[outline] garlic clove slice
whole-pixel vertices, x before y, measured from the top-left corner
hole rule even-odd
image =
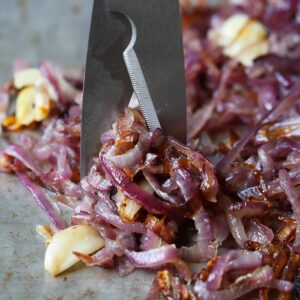
[[[18,89],[25,88],[23,87],[34,85],[37,80],[43,78],[43,76],[38,68],[28,68],[26,69],[25,69],[15,72],[14,77],[14,86]]]
[[[266,29],[261,23],[254,21],[253,21],[247,25],[237,37],[235,41],[229,46],[225,48],[224,54],[230,57],[234,57],[240,53],[245,49],[257,43],[262,40],[264,40],[267,34]]]
[[[34,120],[34,100],[35,94],[36,92],[34,87],[28,87],[24,89],[19,93],[19,94],[16,101],[16,122],[19,124],[23,125],[27,125],[31,124]]]
[[[16,123],[22,125],[29,125],[35,121],[41,121],[45,119],[48,115],[50,111],[50,96],[45,91],[37,89],[33,86],[22,89],[17,98],[16,105]]]
[[[220,28],[213,29],[209,31],[209,38],[214,42],[220,46],[221,46],[225,47],[230,45],[236,38],[243,29],[248,24],[250,20],[249,16],[248,16],[244,14],[236,14],[226,20],[221,26]]]
[[[41,91],[36,90],[35,99],[34,104],[35,102],[34,111],[34,117],[35,121],[39,121],[37,122],[44,120],[48,115],[50,111],[50,99],[49,94],[41,90]]]
[[[238,55],[238,59],[244,66],[249,67],[253,65],[253,61],[258,57],[262,56],[268,53],[269,51],[269,44],[267,40],[264,40],[250,47],[243,51]]]
[[[267,54],[269,50],[269,44],[267,36],[267,28],[260,22],[247,16],[248,15],[238,13],[230,17],[226,20],[217,28],[211,29],[208,34],[211,41],[215,44],[223,48],[223,54],[229,57],[237,59],[239,62],[248,67],[252,65],[254,60],[258,57]]]
[[[74,251],[82,253],[88,255],[95,252],[100,249],[104,246],[104,240],[96,229],[88,225],[76,225],[60,231],[55,234],[51,240],[47,248],[45,256],[44,265],[45,268],[51,275],[55,276],[61,273],[69,268],[78,262],[79,258],[73,254]]]

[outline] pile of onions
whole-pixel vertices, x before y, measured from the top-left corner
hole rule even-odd
[[[225,5],[216,11],[206,8],[202,1],[182,1],[183,9],[189,143],[184,146],[172,137],[165,136],[161,130],[148,131],[144,119],[138,110],[128,109],[116,120],[111,129],[101,135],[102,146],[87,176],[79,181],[79,159],[82,77],[81,72],[71,72],[47,61],[38,67],[57,93],[58,102],[54,104],[48,118],[38,124],[33,124],[31,128],[41,133],[39,139],[30,133],[18,132],[19,143],[10,144],[0,153],[0,171],[15,173],[50,219],[53,230],[58,231],[68,226],[60,215],[56,202],[73,209],[71,224],[89,224],[98,230],[105,241],[105,247],[91,256],[75,253],[88,266],[114,267],[122,277],[138,268],[158,270],[148,298],[153,300],[160,293],[167,299],[236,299],[254,290],[258,290],[261,299],[269,299],[269,289],[278,290],[281,299],[290,299],[300,260],[300,73],[300,8],[297,0],[286,0],[283,5],[271,0],[253,1],[248,0],[235,5]],[[237,12],[246,14],[263,23],[268,30],[270,49],[268,54],[256,59],[251,67],[246,67],[224,55],[207,37],[208,30]],[[17,92],[11,81],[0,89],[0,105],[5,107]],[[190,273],[189,263],[207,262],[207,266],[195,274]]]

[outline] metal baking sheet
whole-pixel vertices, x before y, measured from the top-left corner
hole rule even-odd
[[[92,0],[0,0],[0,84],[4,82],[11,74],[11,65],[16,59],[21,58],[28,60],[31,64],[37,64],[44,59],[48,59],[65,65],[81,67],[85,65],[85,61],[92,3]]]

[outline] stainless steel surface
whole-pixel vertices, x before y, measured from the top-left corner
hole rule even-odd
[[[93,0],[0,0],[0,84],[4,82],[11,74],[11,67],[13,62],[18,58],[24,58],[34,64],[38,64],[41,60],[46,59],[52,60],[70,66],[76,66],[80,67],[84,66],[85,60],[92,3]]]
[[[157,0],[142,1],[138,0],[123,1],[119,0],[98,0],[95,4],[91,27],[88,53],[87,58],[82,130],[84,132],[81,151],[82,155],[82,174],[86,173],[87,167],[84,163],[91,160],[99,148],[99,134],[110,128],[112,121],[128,104],[133,91],[128,74],[122,56],[123,51],[128,45],[131,38],[131,30],[126,19],[113,15],[108,11],[119,12],[130,17],[136,26],[138,38],[136,42],[135,50],[138,58],[162,127],[165,133],[176,136],[180,140],[185,141],[186,128],[184,76],[183,56],[178,1],[174,0],[165,1]]]
[[[137,39],[137,30],[135,25],[129,17],[125,16],[130,24],[132,32],[131,40],[128,46],[123,53],[124,60],[129,74],[134,92],[138,100],[140,107],[149,129],[154,130],[161,127],[150,93],[141,67],[138,58],[134,49],[135,44]],[[138,38],[142,38],[141,36]]]

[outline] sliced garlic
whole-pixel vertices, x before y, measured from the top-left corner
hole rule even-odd
[[[31,124],[34,120],[34,106],[35,88],[33,87],[29,87],[24,89],[19,93],[19,94],[16,101],[16,122],[19,124],[23,125],[27,125]]]
[[[135,220],[141,208],[142,207],[133,200],[127,197],[122,191],[118,190],[117,194],[116,195],[116,202],[118,209],[119,214],[123,221],[126,222],[131,222]],[[139,182],[139,184],[140,188],[146,192],[152,194],[154,193],[154,190],[146,180],[143,180]]]
[[[118,209],[119,215],[125,223],[126,222],[131,222],[135,220],[139,211],[141,208],[141,206],[131,199],[126,196],[122,191],[118,191],[116,195],[116,202]]]
[[[128,222],[129,221],[134,221],[137,216],[138,213],[141,208],[141,206],[134,201],[129,198],[125,197],[124,202],[123,200],[119,208],[119,213],[123,220]]]
[[[236,38],[233,43],[226,47],[224,53],[230,57],[234,57],[240,53],[247,48],[261,41],[266,37],[267,33],[265,28],[261,23],[254,21],[252,21],[240,32]]]
[[[208,34],[210,39],[220,46],[227,46],[229,45],[235,40],[239,33],[240,33],[250,20],[249,16],[244,14],[235,14],[235,15],[229,18],[224,22],[220,28],[216,29],[210,30]]]
[[[35,103],[34,110],[34,120],[39,122],[40,121],[44,120],[48,115],[50,110],[50,99],[49,94],[48,94],[42,90],[36,90],[34,102]]]
[[[91,254],[102,248],[104,245],[104,241],[97,230],[91,226],[85,225],[76,225],[63,230],[56,233],[51,240],[49,245],[47,248],[45,256],[44,265],[45,269],[52,275],[55,276],[66,270],[78,262],[79,258],[72,253],[75,251],[87,255]]]
[[[242,64],[248,67],[252,66],[254,60],[258,57],[266,54],[269,50],[269,45],[268,41],[264,40],[250,47],[243,51],[239,54],[238,59]]]
[[[40,71],[39,69],[33,68],[27,68],[29,69],[25,69],[15,72],[14,77],[14,86],[18,89],[25,88],[23,87],[34,85],[36,81],[42,78],[43,78],[43,76]]]
[[[210,30],[208,36],[212,42],[219,46],[224,47],[223,52],[226,56],[237,59],[240,62],[246,66],[251,66],[257,57],[267,54],[269,50],[269,44],[267,38],[267,29],[263,24],[255,20],[250,19],[250,17],[244,14],[236,14],[229,18],[218,28]]]
[[[10,116],[3,118],[2,125],[9,130],[17,130],[23,126],[27,126],[34,122],[39,122],[47,118],[50,112],[51,101],[58,101],[58,95],[48,79],[43,76],[39,69],[34,68],[30,68],[18,71],[14,75],[14,84],[17,89],[20,89],[16,102],[16,112],[15,116]]]
[[[16,101],[16,120],[17,124],[24,125],[29,125],[35,121],[41,121],[47,117],[50,111],[50,99],[49,95],[41,90],[37,90],[35,87],[31,86],[23,89],[19,94]]]

